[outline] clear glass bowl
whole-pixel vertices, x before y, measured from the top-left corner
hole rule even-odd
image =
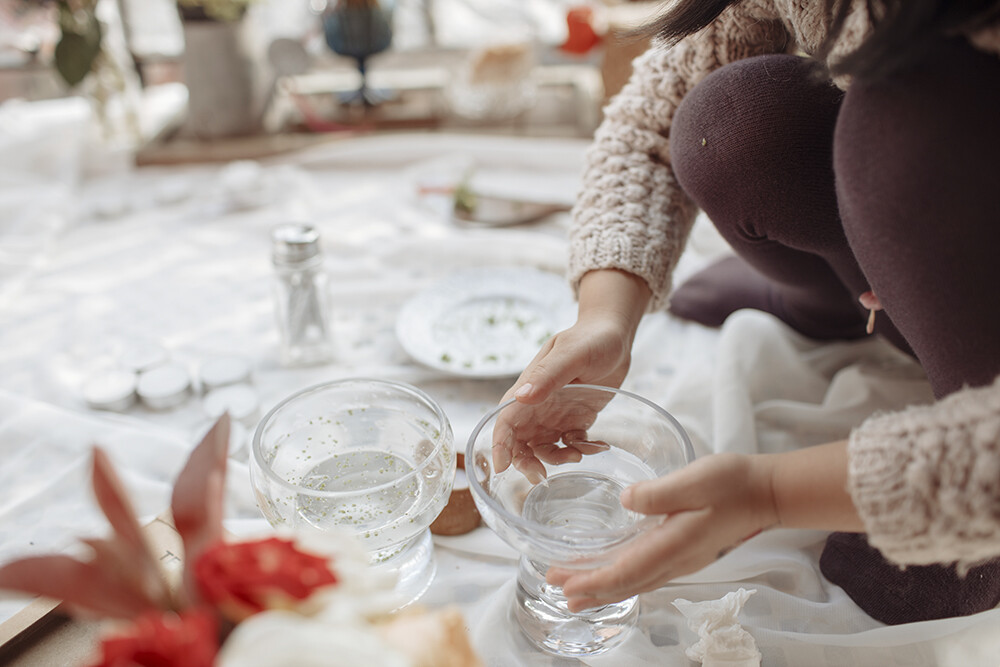
[[[660,407],[642,397],[617,389],[587,385],[568,385],[554,392],[546,402],[532,407],[509,400],[482,419],[469,438],[466,453],[466,468],[472,495],[486,524],[522,554],[513,614],[527,638],[545,651],[562,656],[581,656],[603,652],[624,641],[636,621],[638,610],[635,598],[579,613],[569,612],[561,589],[544,583],[549,565],[582,569],[596,568],[612,562],[622,548],[660,519],[623,509],[618,496],[629,484],[655,478],[688,464],[695,457],[690,440],[676,419]],[[498,472],[496,447],[515,452],[524,446],[542,453],[545,479],[535,485],[514,464]]]
[[[258,506],[272,525],[296,530],[345,531],[357,537],[369,552],[373,565],[396,574],[400,606],[410,603],[427,590],[435,571],[429,527],[447,503],[454,479],[456,458],[451,427],[441,408],[421,390],[407,384],[366,378],[353,378],[311,386],[283,400],[261,420],[254,435],[250,463],[251,480]]]

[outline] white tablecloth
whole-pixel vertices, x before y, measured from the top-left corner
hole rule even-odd
[[[401,380],[423,388],[444,407],[461,448],[479,417],[498,401],[511,380],[456,379],[414,363],[395,340],[394,323],[399,307],[419,289],[461,267],[523,265],[559,272],[565,264],[565,213],[533,226],[482,230],[456,226],[445,214],[442,199],[417,195],[418,186],[446,183],[473,162],[495,187],[570,202],[576,190],[585,142],[446,135],[391,135],[348,140],[264,163],[133,171],[116,169],[80,180],[81,153],[91,174],[103,163],[88,150],[78,119],[0,107],[0,499],[0,559],[72,547],[75,537],[106,529],[86,487],[91,444],[99,443],[108,450],[146,519],[166,508],[173,477],[211,421],[197,396],[169,412],[135,407],[121,414],[88,409],[80,392],[85,379],[113,365],[122,347],[142,340],[162,347],[191,369],[221,353],[240,353],[250,358],[263,412],[298,388],[338,377],[369,376]],[[843,437],[869,413],[932,398],[919,368],[880,340],[820,344],[803,339],[763,313],[742,310],[718,332],[653,313],[645,317],[637,337],[632,371],[623,386],[667,407],[687,429],[699,455],[714,451],[781,451]],[[869,618],[817,571],[824,533],[780,530],[760,535],[701,572],[641,597],[640,630],[623,647],[583,662],[592,665],[689,665],[683,650],[697,639],[670,601],[717,599],[738,587],[757,588],[739,618],[760,645],[764,665],[1000,665],[1000,609],[964,618],[887,628]],[[509,619],[516,555],[485,527],[463,537],[436,538],[437,576],[422,603],[459,606],[488,665],[564,665],[528,647]],[[292,371],[279,366],[270,289],[269,228],[290,220],[314,222],[322,236],[332,283],[336,360],[328,365]],[[244,452],[235,452],[229,475],[228,522],[235,531],[264,525],[251,496]],[[704,219],[698,224],[679,271],[682,276],[725,249]],[[0,621],[24,605],[23,598],[0,597]]]

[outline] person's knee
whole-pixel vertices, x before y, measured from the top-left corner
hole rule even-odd
[[[680,185],[717,225],[744,225],[740,233],[747,238],[767,236],[766,230],[753,229],[753,216],[744,214],[749,210],[765,210],[796,198],[811,197],[815,183],[829,182],[832,198],[832,175],[829,164],[833,133],[841,93],[816,74],[815,63],[804,58],[787,55],[772,55],[743,59],[713,72],[687,94],[676,111],[670,133],[671,162]]]
[[[697,85],[684,97],[675,114],[670,133],[671,161],[680,183],[696,201],[725,195],[731,188],[718,188],[719,183],[734,185],[733,178],[741,179],[754,176],[748,168],[775,133],[775,118],[769,118],[768,108],[774,104],[776,92],[769,90],[769,79],[762,73],[771,68],[780,68],[797,59],[786,56],[769,56],[738,61],[713,72]]]

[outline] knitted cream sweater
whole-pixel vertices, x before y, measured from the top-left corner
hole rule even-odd
[[[652,309],[664,307],[671,288],[671,274],[682,251],[697,212],[694,203],[681,191],[670,168],[669,133],[674,112],[685,93],[715,68],[742,58],[765,53],[814,52],[827,33],[822,3],[799,0],[748,0],[728,9],[710,25],[669,49],[656,45],[636,60],[630,81],[605,109],[605,118],[587,155],[582,192],[574,209],[574,223],[570,237],[569,277],[575,288],[587,270],[616,267],[646,279],[653,292]],[[1000,553],[1000,379],[990,387],[960,391],[934,405],[873,417],[856,429],[850,437],[849,491],[866,525],[870,542],[892,560],[905,564],[957,561],[964,566]],[[869,22],[858,1],[832,55],[853,51],[868,32]],[[976,47],[1000,54],[1000,25],[969,37]],[[837,84],[846,88],[848,80],[837,80]]]

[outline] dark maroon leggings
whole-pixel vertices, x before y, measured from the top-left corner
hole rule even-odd
[[[1000,58],[974,50],[962,39],[940,41],[924,62],[877,84],[851,86],[846,95],[818,76],[811,60],[783,54],[739,60],[710,74],[685,97],[671,128],[671,159],[680,183],[744,260],[771,281],[781,294],[779,316],[799,331],[821,338],[862,336],[868,314],[856,300],[864,291],[874,290],[885,307],[876,320],[876,332],[921,361],[939,398],[964,386],[988,385],[1000,372]]]
[[[707,282],[693,279],[676,290],[674,312],[711,324],[738,307],[759,307],[776,315],[798,331],[819,339],[863,337],[867,315],[856,298],[873,289],[886,309],[877,318],[876,331],[921,362],[939,398],[964,386],[988,385],[1000,370],[1000,58],[977,52],[960,39],[935,44],[925,62],[877,84],[851,86],[846,94],[825,82],[807,59],[780,55],[746,59],[717,70],[694,88],[679,106],[671,131],[671,157],[680,185],[701,206],[745,263],[729,261],[706,270]],[[871,616],[886,623],[910,622],[979,612],[1000,604],[1000,560],[988,561],[961,578],[953,566],[915,566],[902,570],[887,561],[860,534],[832,533],[820,558],[820,570]]]

